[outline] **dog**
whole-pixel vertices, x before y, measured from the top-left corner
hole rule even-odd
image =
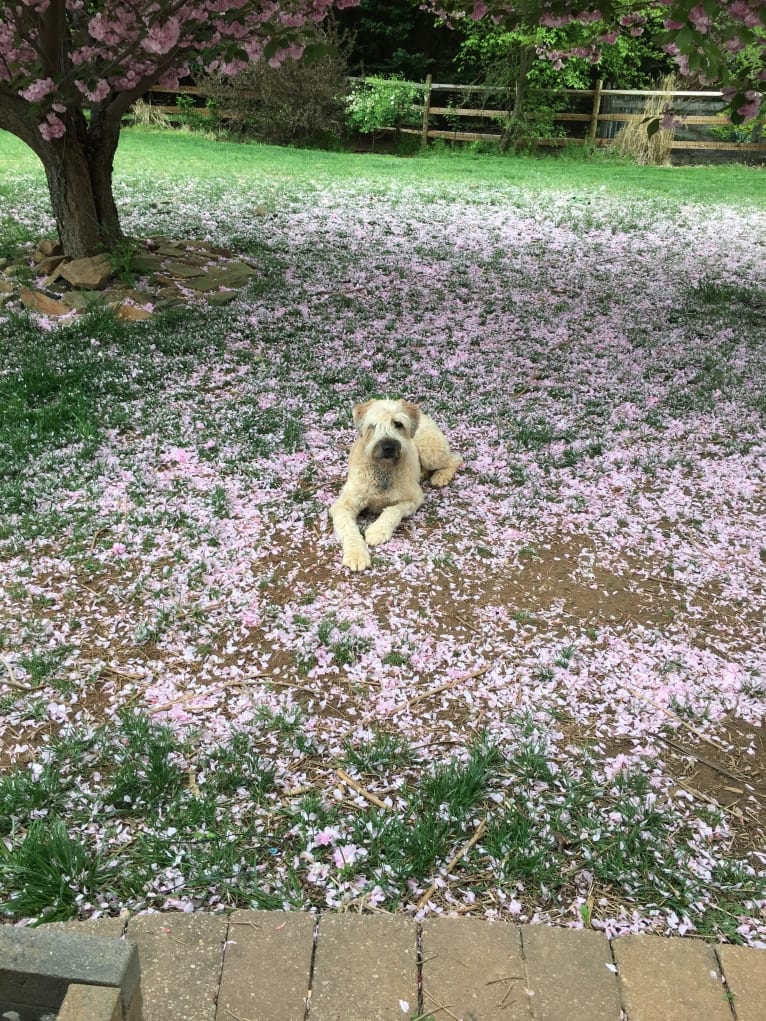
[[[423,504],[424,496],[420,482],[429,477],[432,485],[442,487],[450,483],[463,459],[451,451],[448,441],[435,422],[414,403],[404,400],[370,400],[353,407],[353,421],[360,434],[352,446],[349,457],[349,473],[339,497],[330,510],[335,532],[343,546],[343,565],[354,571],[366,570],[371,562],[368,546],[377,546],[388,541],[402,519],[413,514]],[[379,515],[368,527],[363,537],[355,520],[364,509]]]

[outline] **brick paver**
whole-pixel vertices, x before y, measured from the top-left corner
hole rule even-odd
[[[467,918],[428,918],[420,925],[406,916],[283,912],[236,912],[232,916],[160,914],[133,917],[127,925],[127,939],[138,943],[144,1021],[409,1021],[420,1010],[424,1017],[486,1021],[616,1021],[621,1009],[630,1021],[766,1021],[766,951],[732,946],[713,947],[699,939],[626,936],[609,941],[599,933]],[[48,925],[50,932],[89,932],[112,942],[125,930],[124,920]],[[421,997],[418,988],[419,966],[422,973]],[[422,958],[417,956],[419,933]],[[613,956],[617,974],[609,967]],[[0,1007],[4,990],[0,980]]]
[[[712,948],[701,940],[685,939],[666,939],[655,936],[627,936],[614,940],[613,946],[621,987],[623,1001],[629,1021],[733,1021],[733,1015],[717,959]]]
[[[268,911],[237,911],[232,915],[226,948],[216,1017],[217,1021],[229,1021],[233,1018],[263,1018],[269,1021],[303,1021],[309,990],[316,916],[307,913]]]
[[[216,1004],[222,969],[224,946],[228,932],[228,918],[222,915],[172,914],[157,914],[133,917],[128,924],[128,938],[137,943],[139,952],[144,1021],[215,1021]]]
[[[478,918],[459,918],[439,917],[424,920],[422,927],[422,980],[424,1013],[433,1013],[436,1018],[454,1016],[480,1019],[484,1021],[531,1021],[527,981],[518,927],[500,922],[494,923]]]
[[[766,1017],[766,951],[757,951],[747,948],[726,945],[717,947],[717,953],[725,975],[727,988],[731,996],[737,1021],[764,1021]]]
[[[57,1021],[123,1021],[124,1017],[119,989],[112,987],[77,985],[70,985],[63,1004],[57,1015]]]
[[[603,934],[590,930],[576,930],[533,925],[521,927],[521,937],[529,985],[534,992],[532,1005],[535,1021],[621,1021],[620,991],[609,941]]]
[[[416,1013],[418,1000],[417,979],[417,928],[414,920],[401,916],[342,914],[323,914],[319,922],[317,945],[315,954],[309,1017],[313,1021],[407,1021],[409,1012]]]

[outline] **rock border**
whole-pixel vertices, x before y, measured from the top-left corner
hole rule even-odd
[[[0,310],[17,304],[35,313],[56,319],[72,318],[97,305],[113,308],[118,318],[130,321],[143,321],[170,307],[198,303],[221,306],[236,298],[242,288],[262,272],[255,263],[229,250],[203,241],[158,236],[127,242],[123,250],[115,254],[103,253],[80,259],[67,259],[59,242],[47,239],[21,250],[12,257],[0,259]]]

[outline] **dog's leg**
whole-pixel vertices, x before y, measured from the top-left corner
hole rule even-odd
[[[341,541],[343,550],[343,565],[348,567],[353,571],[362,571],[369,567],[371,562],[369,552],[356,521],[357,516],[361,508],[357,509],[341,497],[330,507],[330,514],[333,521],[335,533]]]
[[[462,458],[458,455],[450,454],[447,464],[433,472],[430,478],[431,485],[438,487],[446,486],[453,478],[457,470],[463,463]]]
[[[405,501],[386,507],[379,516],[367,529],[365,535],[367,543],[371,546],[379,545],[390,539],[394,531],[403,518],[410,516],[419,508],[423,501],[422,496],[419,500]]]

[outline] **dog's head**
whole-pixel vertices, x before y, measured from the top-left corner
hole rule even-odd
[[[420,418],[420,410],[416,404],[403,400],[370,400],[354,407],[353,414],[354,422],[361,435],[365,438],[370,457],[374,460],[395,463],[401,458],[404,443],[411,441],[417,429]]]

